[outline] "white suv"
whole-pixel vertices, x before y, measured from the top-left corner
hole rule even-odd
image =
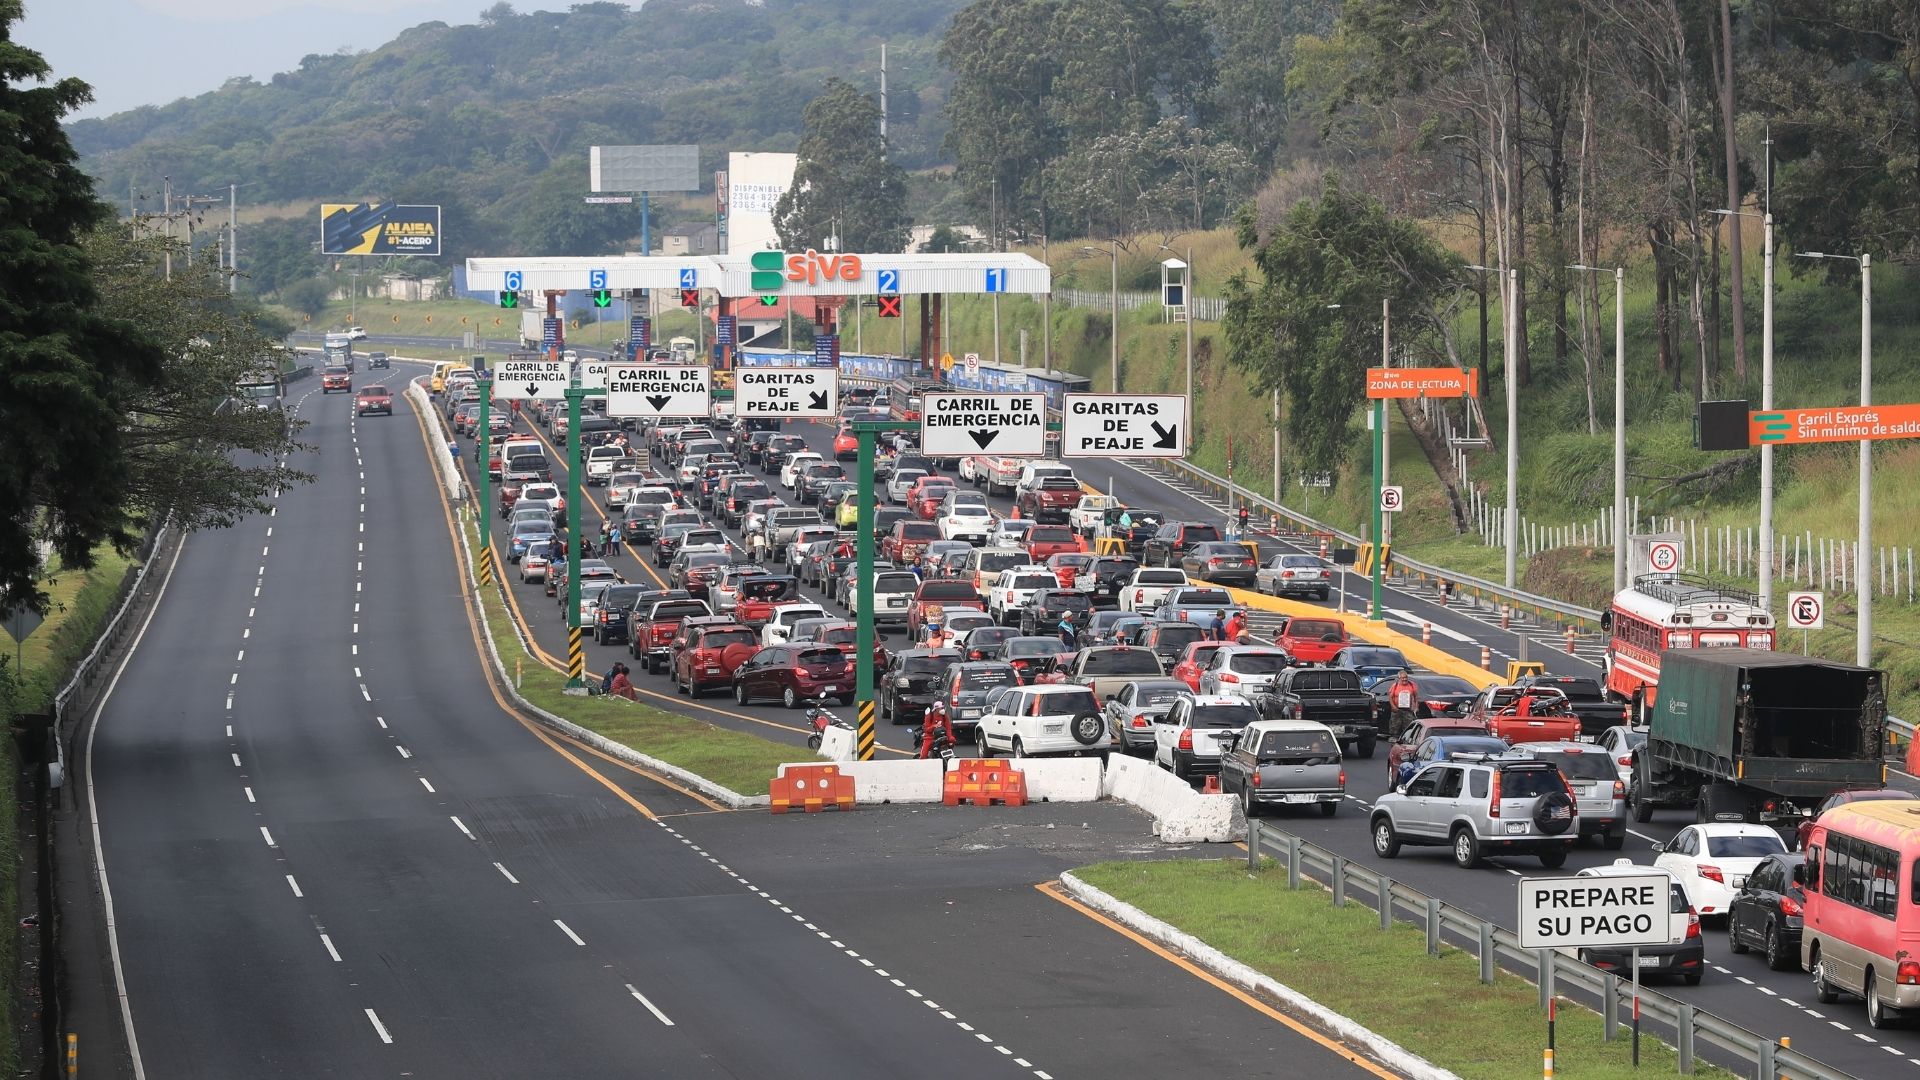
[[[1197,688],[1200,694],[1231,695],[1253,702],[1289,665],[1288,653],[1278,647],[1229,644],[1216,650],[1206,669],[1200,675]]]
[[[987,611],[1000,625],[1016,625],[1020,620],[1020,612],[1038,590],[1057,589],[1059,585],[1057,575],[1041,566],[1030,565],[1003,571],[989,590]]]
[[[1236,695],[1181,695],[1167,713],[1153,719],[1154,761],[1184,780],[1196,774],[1218,773],[1224,744],[1249,724],[1260,719],[1258,711],[1250,702]]]
[[[1001,751],[1019,757],[1047,754],[1080,754],[1104,750],[1111,739],[1093,690],[1084,686],[1054,684],[1006,688],[988,707],[976,730],[979,756],[988,758]]]

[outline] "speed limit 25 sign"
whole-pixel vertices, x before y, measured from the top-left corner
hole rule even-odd
[[[1680,568],[1681,554],[1679,544],[1669,541],[1655,541],[1648,545],[1648,563],[1651,571],[1660,574],[1674,573]]]
[[[1822,593],[1817,591],[1793,591],[1788,594],[1787,608],[1789,627],[1805,630],[1819,630],[1824,628],[1824,605]]]

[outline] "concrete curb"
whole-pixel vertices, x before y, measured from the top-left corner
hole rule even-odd
[[[515,705],[538,719],[543,725],[619,760],[670,778],[733,810],[769,806],[770,795],[748,796],[734,791],[688,770],[642,753],[541,708],[520,695],[512,682],[486,624],[484,596],[471,574],[474,556],[465,528],[456,528],[464,554],[469,583],[474,586],[470,593],[483,629],[481,636],[494,669],[507,696]],[[410,383],[407,395],[418,410],[424,396],[416,383]],[[424,412],[431,413],[430,401]]]
[[[1085,882],[1069,871],[1059,877],[1068,894],[1087,906],[1168,948],[1178,951],[1213,974],[1244,989],[1276,999],[1289,1011],[1303,1016],[1342,1041],[1365,1050],[1367,1055],[1413,1080],[1461,1080],[1456,1074],[1437,1066],[1340,1013],[1230,957],[1197,938]]]

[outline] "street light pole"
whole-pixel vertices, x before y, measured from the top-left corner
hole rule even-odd
[[[1380,424],[1379,449],[1380,462],[1377,489],[1383,489],[1390,477],[1390,432],[1387,428],[1387,414],[1383,398],[1376,421]],[[1382,339],[1381,368],[1391,368],[1390,339],[1390,298],[1382,298]],[[1378,525],[1375,539],[1382,544],[1390,542],[1392,515],[1385,515]],[[1376,590],[1374,618],[1378,618],[1378,596]]]
[[[1120,349],[1119,334],[1118,279],[1118,243],[1115,239],[1110,255],[1111,273],[1111,341],[1110,376],[1111,393],[1120,393],[1120,387],[1118,370]]]
[[[1507,436],[1506,500],[1503,518],[1503,530],[1505,534],[1505,586],[1510,589],[1515,587],[1517,575],[1518,514],[1517,509],[1517,382],[1514,376],[1517,360],[1517,343],[1515,339],[1518,269],[1474,264],[1464,269],[1500,274],[1502,279],[1503,361],[1503,380],[1506,386]]]
[[[1614,484],[1613,488],[1614,538],[1613,574],[1615,592],[1626,589],[1626,536],[1622,522],[1626,513],[1625,462],[1625,370],[1624,267],[1606,268],[1575,263],[1567,268],[1578,271],[1609,273],[1614,277],[1616,297],[1614,368]]]
[[[1773,527],[1774,475],[1774,448],[1771,442],[1763,442],[1760,448],[1760,491],[1758,566],[1758,594],[1762,608],[1770,607],[1775,549],[1775,532]],[[1760,215],[1764,222],[1763,272],[1762,411],[1773,409],[1773,344],[1775,243],[1773,215],[1769,212]],[[1713,213],[1725,216],[1757,216],[1751,213],[1717,209]]]
[[[1856,640],[1856,665],[1863,667],[1872,666],[1872,581],[1868,569],[1871,546],[1872,489],[1872,440],[1861,438],[1859,448],[1858,536],[1856,542],[1854,580],[1857,593],[1858,622]],[[1861,325],[1860,366],[1861,406],[1871,406],[1871,255],[1866,253],[1856,256],[1836,255],[1817,252],[1800,252],[1801,257],[1820,259],[1839,259],[1857,262],[1861,269]]]

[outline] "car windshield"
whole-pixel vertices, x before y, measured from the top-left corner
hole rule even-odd
[[[984,495],[974,492],[956,492],[950,492],[950,512],[972,512],[983,514],[988,512],[988,502]]]
[[[555,531],[550,522],[542,521],[530,521],[520,523],[514,526],[513,536],[518,537],[551,536]]]
[[[1042,594],[1043,607],[1053,611],[1089,611],[1092,606],[1092,599],[1086,594],[1078,592],[1056,589]]]
[[[1042,526],[1030,529],[1028,535],[1030,541],[1038,543],[1072,543],[1074,539],[1074,534],[1070,528],[1051,526]]]
[[[1784,843],[1776,833],[1747,835],[1707,835],[1707,854],[1712,857],[1729,858],[1759,858],[1786,851]]]
[[[902,522],[899,526],[901,539],[911,541],[926,541],[940,539],[940,533],[937,525],[930,522]]]
[[[920,586],[917,595],[923,600],[977,600],[978,595],[970,583],[959,581],[931,581]]]
[[[731,563],[731,556],[725,553],[716,552],[712,553],[695,553],[688,556],[686,563],[688,568],[698,568],[727,565]]]
[[[1061,648],[1060,638],[1027,636],[1006,639],[1004,655],[1010,658],[1022,658],[1057,654]]]
[[[844,663],[847,658],[846,654],[836,647],[827,647],[823,646],[802,650],[797,655],[798,662],[804,664],[838,665]]]
[[[980,551],[977,556],[977,566],[981,571],[996,572],[1023,564],[1027,558],[1025,553],[1006,551]]]
[[[1259,757],[1265,759],[1284,758],[1288,759],[1317,758],[1327,763],[1339,758],[1339,749],[1330,732],[1306,730],[1276,730],[1266,732],[1262,737],[1257,752]],[[1316,763],[1309,761],[1302,764]]]
[[[709,631],[702,635],[700,640],[702,648],[713,649],[722,649],[735,645],[754,646],[758,644],[757,637],[753,631],[745,627],[734,629],[726,629]]]
[[[883,593],[912,592],[917,588],[919,579],[912,573],[897,572],[877,575],[874,584],[875,593]]]
[[[1074,689],[1076,690],[1044,695],[1039,700],[1039,715],[1067,715],[1074,716],[1100,712],[1100,707],[1091,689]]]
[[[1236,672],[1250,674],[1273,674],[1283,671],[1287,666],[1287,657],[1282,653],[1236,653],[1231,660],[1231,669]]]
[[[1185,572],[1177,570],[1143,570],[1138,571],[1135,580],[1135,584],[1156,586],[1165,585],[1181,585],[1186,583]]]
[[[1344,634],[1343,625],[1338,622],[1324,620],[1294,619],[1288,626],[1286,632],[1287,637],[1320,640],[1330,636],[1335,640],[1341,640]]]
[[[1160,675],[1160,666],[1156,655],[1148,650],[1122,648],[1092,652],[1086,655],[1080,673],[1088,675]]]
[[[1191,713],[1190,728],[1240,728],[1260,717],[1257,711],[1251,704],[1214,704],[1195,706]]]
[[[677,602],[661,602],[655,605],[651,617],[655,621],[675,621],[686,616],[703,616],[709,613],[706,605],[698,601],[679,601]]]
[[[1190,692],[1184,685],[1166,685],[1162,686],[1145,686],[1136,690],[1133,704],[1137,707],[1170,707],[1182,694]]]
[[[1587,699],[1604,698],[1604,692],[1598,682],[1592,678],[1570,677],[1556,677],[1548,680],[1539,680],[1537,684],[1561,689],[1570,697]]]
[[[1563,781],[1554,769],[1502,769],[1501,774],[1500,794],[1503,799],[1533,798],[1564,790]]]
[[[635,599],[643,590],[643,586],[635,585],[615,585],[608,588],[602,601],[603,605],[613,608],[624,608],[631,605]]]
[[[1012,667],[1005,665],[992,665],[962,669],[958,677],[958,690],[986,690],[1012,683],[1016,677]]]
[[[1280,565],[1284,568],[1292,569],[1309,568],[1320,568],[1324,564],[1315,556],[1281,556]]]
[[[1406,658],[1396,649],[1377,649],[1352,649],[1347,656],[1354,667],[1388,667],[1403,668],[1407,666]]]
[[[1043,589],[1052,587],[1057,584],[1057,580],[1052,574],[1019,574],[1014,576],[1007,587],[1016,590]]]
[[[1419,692],[1426,695],[1471,695],[1477,692],[1475,687],[1464,679],[1453,676],[1425,675],[1415,675],[1413,680]]]
[[[1612,759],[1601,752],[1537,751],[1533,756],[1555,763],[1567,779],[1575,781],[1582,780],[1615,781],[1619,776]]]
[[[1156,641],[1160,646],[1183,646],[1199,640],[1206,631],[1196,624],[1163,624],[1157,627]]]
[[[912,675],[925,674],[936,674],[944,670],[952,661],[953,657],[948,653],[936,653],[932,654],[906,656],[901,658],[901,669],[904,673]]]

